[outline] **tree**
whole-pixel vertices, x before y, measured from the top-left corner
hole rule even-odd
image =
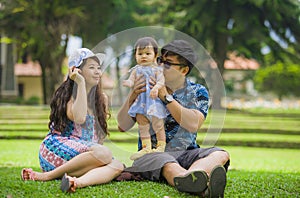
[[[299,21],[300,15],[300,2],[292,0],[278,1],[280,0],[266,1],[248,0],[244,1],[236,0],[204,0],[200,1],[190,0],[180,1],[170,0],[160,4],[162,6],[157,10],[161,17],[156,17],[158,13],[154,13],[156,21],[151,23],[165,25],[172,24],[173,27],[192,36],[202,44],[211,54],[218,64],[218,68],[221,74],[223,74],[224,68],[224,63],[227,58],[227,53],[231,51],[235,51],[248,58],[253,58],[264,64],[264,54],[261,49],[268,49],[270,54],[278,60],[283,60],[283,58],[288,57],[295,62],[300,61],[300,25]],[[221,95],[216,95],[220,92],[215,92],[213,104],[220,108]],[[156,4],[160,1],[152,0]],[[219,83],[218,81],[213,83]]]
[[[14,39],[17,46],[19,58],[24,52],[31,54],[34,60],[38,60],[42,67],[42,71],[44,104],[48,103],[57,85],[61,82],[63,77],[61,70],[63,60],[65,57],[65,53],[68,41],[68,36],[76,33],[84,38],[90,38],[93,42],[97,34],[98,39],[103,39],[107,32],[103,31],[105,28],[106,20],[110,13],[108,9],[111,5],[109,1],[102,2],[102,6],[96,7],[94,1],[90,0],[85,1],[75,0],[66,0],[62,1],[58,0],[49,1],[43,0],[28,1],[24,0],[4,0],[1,4],[2,11],[0,15],[0,28],[4,30],[5,34]],[[91,37],[90,31],[97,31]]]
[[[25,0],[2,0],[0,4],[0,28],[17,43],[19,51],[19,58],[26,51],[33,55],[34,59],[39,60],[43,68],[44,90],[44,104],[50,99],[55,87],[61,80],[61,64],[64,57],[68,39],[68,35],[73,34],[83,38],[84,46],[91,47],[108,35],[132,27],[146,25],[157,25],[172,27],[193,37],[207,49],[216,61],[221,75],[224,70],[224,62],[227,58],[227,52],[236,51],[247,58],[254,58],[264,64],[264,55],[261,51],[265,49],[269,50],[269,56],[284,62],[283,57],[287,57],[294,62],[299,61],[300,57],[300,25],[299,21],[300,11],[300,2],[295,0],[269,0],[265,1],[249,0],[242,1],[238,0],[204,0],[200,1],[190,0],[167,0],[163,1],[157,0],[141,1],[115,0],[96,2],[92,0],[81,1],[77,0],[66,0],[62,1],[56,0],[49,1],[43,0],[33,0],[29,2]],[[213,106],[220,107],[221,96],[219,91],[213,93]],[[221,81],[215,81],[216,85]]]
[[[114,104],[122,105],[124,100],[122,90],[122,85],[120,81],[121,77],[121,71],[120,64],[123,58],[127,59],[130,53],[128,50],[131,44],[133,51],[133,45],[137,38],[134,34],[125,34],[127,33],[122,34],[121,32],[125,32],[129,29],[145,25],[144,21],[136,20],[136,11],[144,12],[143,8],[145,8],[141,5],[141,1],[137,0],[113,0],[113,10],[110,11],[113,13],[117,13],[119,14],[114,14],[109,18],[107,27],[108,37],[106,44],[103,46],[109,47],[111,55],[114,57],[115,70],[116,78],[116,96],[118,96],[114,98]],[[134,56],[131,59],[131,65],[129,62],[128,67],[132,66],[134,63]],[[113,35],[114,39],[109,39],[109,35]],[[108,68],[109,72],[111,68]],[[120,37],[119,33],[121,33]]]

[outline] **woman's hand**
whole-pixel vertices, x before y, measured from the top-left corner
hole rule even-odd
[[[77,84],[81,82],[84,82],[84,77],[80,74],[82,71],[74,66],[72,67],[70,67],[69,70],[69,74],[68,74],[70,79],[76,82]]]

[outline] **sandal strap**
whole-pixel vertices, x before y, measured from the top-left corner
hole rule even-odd
[[[71,182],[73,182],[69,190],[71,192],[75,192],[77,187],[77,183],[76,182],[77,178],[75,177],[73,177],[69,176],[70,179],[68,180]]]
[[[78,178],[69,176],[66,174],[62,177],[61,185],[61,189],[63,192],[67,192],[72,193],[76,191],[77,186],[76,179]]]

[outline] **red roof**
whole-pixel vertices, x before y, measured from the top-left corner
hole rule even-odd
[[[22,63],[18,63],[14,65],[14,72],[16,76],[41,76],[42,72],[40,64],[37,62],[29,61],[26,64]]]
[[[240,56],[236,56],[238,55],[234,52],[233,52],[228,55],[228,58],[230,59],[224,61],[224,67],[225,69],[240,70],[256,70],[258,69],[260,65],[259,64],[256,60],[252,59],[248,59],[244,57]]]
[[[15,64],[14,72],[16,76],[41,76],[42,73],[40,64],[38,62],[28,61],[26,64],[20,63]],[[103,88],[108,89],[113,89],[114,87],[114,82],[108,75],[104,73],[102,76],[102,82]]]

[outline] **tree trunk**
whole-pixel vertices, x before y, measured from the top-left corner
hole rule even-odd
[[[122,105],[123,103],[123,96],[120,79],[120,75],[119,60],[121,58],[117,57],[116,62],[116,70],[117,80],[118,100],[118,105]]]
[[[212,99],[212,106],[216,109],[221,109],[222,107],[221,103],[222,99],[222,98],[226,96],[224,83],[223,79],[224,65],[225,60],[227,56],[226,54],[226,50],[228,45],[228,35],[226,34],[228,19],[229,21],[228,6],[227,8],[228,2],[226,1],[219,1],[216,13],[218,17],[215,18],[215,24],[220,27],[223,27],[223,32],[222,30],[215,33],[214,37],[213,52],[213,57],[215,60],[217,64],[219,72],[214,72],[213,80],[214,86],[213,94]]]
[[[45,77],[46,75],[45,68],[44,64],[40,61],[39,61],[41,65],[42,73],[42,80],[41,78],[42,84],[43,100],[43,104],[47,104],[47,96],[46,81],[46,77]]]
[[[64,57],[64,52],[55,56],[51,54],[51,50],[49,50],[40,60],[40,61],[42,68],[42,76],[43,96],[43,103],[45,104],[49,104],[53,94],[57,86],[62,82],[63,78],[63,76],[61,70]]]

